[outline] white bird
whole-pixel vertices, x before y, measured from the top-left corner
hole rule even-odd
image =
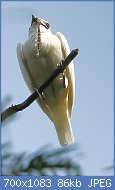
[[[48,22],[38,17],[32,16],[32,20],[31,25],[29,29],[29,35],[27,39],[24,44],[19,43],[17,46],[17,55],[23,77],[27,85],[31,92],[32,92],[40,85],[44,83],[56,68],[58,64],[67,57],[70,51],[67,41],[63,34],[58,32],[54,35],[51,33],[50,26]],[[41,108],[54,124],[56,129],[59,141],[62,146],[74,143],[74,138],[70,121],[71,114],[73,105],[75,88],[75,84],[74,69],[73,62],[71,62],[66,69],[63,74],[60,74],[43,93],[43,94],[36,99],[38,103]],[[38,119],[39,121],[39,116]]]

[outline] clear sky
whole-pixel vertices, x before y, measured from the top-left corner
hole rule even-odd
[[[76,144],[80,145],[81,152],[86,155],[79,161],[83,169],[83,175],[113,175],[113,173],[108,171],[104,172],[103,168],[112,164],[113,163],[114,149],[114,127],[113,98],[114,100],[113,91],[114,57],[113,42],[113,2],[109,1],[101,2],[97,1],[91,2],[79,2],[75,1],[59,2],[61,1],[53,2],[54,1],[40,2],[27,1],[9,2],[2,2],[2,63],[1,67],[2,81],[2,99],[8,95],[12,95],[12,100],[9,105],[20,103],[28,97],[30,93],[22,77],[17,58],[16,49],[18,42],[24,42],[27,38],[31,20],[31,15],[33,14],[49,21],[53,33],[59,31],[64,34],[68,41],[70,49],[79,48],[79,55],[74,61],[75,68],[76,86],[75,102],[71,120],[73,130]],[[53,124],[49,119],[42,111],[35,101],[29,108],[18,114],[17,119],[9,123],[6,138],[10,138],[13,143],[15,152],[25,151],[28,152],[32,152],[47,144],[52,144],[55,148],[60,147]]]

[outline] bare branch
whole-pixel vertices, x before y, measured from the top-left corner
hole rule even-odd
[[[21,111],[26,108],[41,94],[52,82],[59,74],[63,72],[72,60],[76,57],[78,53],[78,49],[74,49],[76,50],[72,50],[70,54],[67,57],[63,63],[62,65],[60,62],[60,64],[47,80],[43,83],[45,84],[43,84],[37,88],[36,89],[25,101],[20,104],[16,105],[13,105],[5,110],[1,115],[1,121],[4,121],[5,120],[12,115],[19,111]]]

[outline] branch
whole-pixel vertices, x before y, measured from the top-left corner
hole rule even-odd
[[[76,50],[72,50],[70,54],[67,57],[63,63],[63,64],[60,63],[58,67],[56,69],[51,75],[44,83],[45,84],[43,84],[37,88],[35,90],[25,101],[20,104],[16,105],[13,105],[5,110],[1,115],[1,121],[4,121],[5,120],[12,115],[19,111],[21,111],[26,108],[41,94],[52,82],[60,73],[64,73],[63,72],[72,60],[76,57],[78,53],[78,49],[74,49]]]

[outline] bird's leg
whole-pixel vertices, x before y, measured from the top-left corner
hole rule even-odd
[[[65,79],[65,74],[66,73],[62,72],[63,85],[64,88],[66,88],[66,83],[65,81],[66,77]],[[58,69],[59,67],[63,67],[63,64],[64,60],[63,60],[58,64],[57,65]]]
[[[38,94],[41,100],[42,99],[46,99],[46,97],[44,93],[43,92],[41,93],[39,92],[39,88],[41,85],[39,83],[35,89]]]
[[[66,80],[65,74],[66,73],[62,72],[63,84],[64,89],[66,89],[67,85],[66,86],[66,81],[65,78]]]

